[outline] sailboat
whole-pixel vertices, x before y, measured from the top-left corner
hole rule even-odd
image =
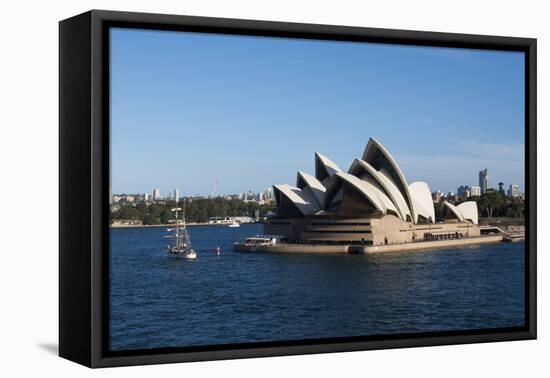
[[[168,228],[167,232],[173,232],[173,234],[165,236],[167,238],[174,238],[174,244],[167,246],[169,256],[174,258],[191,260],[196,258],[198,256],[191,246],[191,241],[186,227],[185,218],[185,214],[182,208],[176,207],[170,210],[175,213],[175,219],[168,222],[170,223],[174,223],[174,227]],[[182,211],[182,219],[179,219],[179,212]]]

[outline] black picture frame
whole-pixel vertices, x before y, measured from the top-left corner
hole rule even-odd
[[[59,356],[90,367],[101,367],[318,353],[517,340],[535,339],[537,326],[536,304],[536,39],[321,25],[182,16],[93,10],[60,22],[59,78],[59,155],[60,214],[59,236]],[[129,28],[314,39],[338,41],[357,41],[393,44],[517,51],[525,52],[525,189],[526,197],[525,304],[526,326],[517,328],[345,338],[291,342],[279,342],[114,352],[107,349],[109,291],[108,269],[109,111],[109,48],[108,29],[115,26]]]

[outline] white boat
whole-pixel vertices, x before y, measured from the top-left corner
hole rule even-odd
[[[236,221],[231,222],[233,223],[228,224],[228,228],[229,227],[233,228],[240,227],[240,224]]]
[[[168,256],[173,258],[191,260],[196,259],[197,253],[192,249],[191,242],[186,226],[184,209],[176,207],[170,210],[175,213],[175,219],[168,222],[174,223],[174,228],[168,228],[167,231],[174,233],[165,237],[174,239],[174,244],[167,246],[168,251]],[[182,220],[178,217],[180,210],[182,213]]]

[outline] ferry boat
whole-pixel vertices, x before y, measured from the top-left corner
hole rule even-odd
[[[280,243],[285,241],[284,237],[277,235],[259,235],[247,238],[243,240],[238,241],[233,244],[233,251],[249,252],[253,252],[258,250],[259,248],[267,246],[273,246]]]
[[[182,208],[177,207],[170,210],[175,213],[175,219],[168,222],[170,223],[174,223],[174,227],[166,229],[170,232],[174,234],[165,236],[165,238],[174,238],[174,245],[167,245],[168,256],[173,258],[191,260],[196,259],[197,255],[195,251],[192,249],[191,242],[186,226],[185,219],[185,215]],[[178,218],[180,210],[182,213],[182,219]]]

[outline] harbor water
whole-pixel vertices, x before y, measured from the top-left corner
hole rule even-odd
[[[232,252],[232,242],[262,233],[262,225],[249,224],[234,229],[224,226],[197,226],[188,228],[198,258],[193,261],[170,259],[166,253],[165,227],[110,229],[110,349],[116,351],[125,350],[327,338],[478,329],[522,326],[524,322],[524,243],[498,243],[449,249],[364,255],[299,255]],[[221,255],[216,255],[216,246],[221,246]]]

